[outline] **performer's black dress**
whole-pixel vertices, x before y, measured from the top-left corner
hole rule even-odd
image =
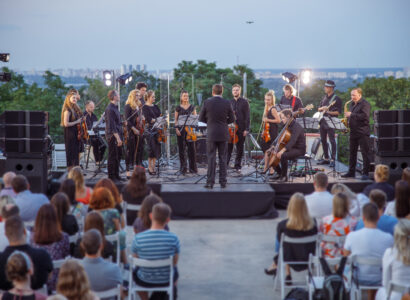
[[[150,122],[154,119],[157,119],[161,114],[161,112],[158,106],[154,104],[154,105],[150,106],[146,104],[145,104],[142,109],[143,114],[145,118],[147,126],[146,130],[144,132],[145,137],[146,137],[149,149],[149,155],[148,153],[149,158],[155,158],[159,159],[161,152],[161,146],[157,139],[158,137],[158,131],[156,130],[152,130],[153,124],[155,124]]]
[[[138,137],[139,136],[136,136],[132,130],[132,127],[136,127],[136,122],[137,116],[138,114],[137,109],[132,109],[132,107],[128,104],[127,103],[124,107],[124,114],[126,120],[127,120],[128,142],[127,140],[126,158],[125,163],[126,161],[126,171],[133,170],[134,164],[134,160],[136,160],[136,145]]]
[[[262,139],[261,138],[260,145],[263,152],[264,152],[269,149],[273,142],[276,138],[278,134],[278,124],[276,123],[268,123],[269,125],[269,132],[271,139],[267,143]],[[267,117],[267,118],[271,120],[275,120],[275,118],[272,113],[272,108],[268,110]]]
[[[180,168],[181,172],[186,172],[187,166],[186,158],[185,153],[185,146],[187,147],[189,166],[189,171],[192,173],[197,173],[197,168],[195,158],[195,142],[186,140],[187,133],[183,127],[182,126],[178,127],[178,128],[182,136],[177,135],[178,151],[179,149]],[[180,105],[175,109],[178,114],[178,118],[182,115],[191,115],[194,110],[194,108],[191,104],[186,110]]]
[[[77,125],[72,125],[74,126],[64,127],[64,137],[66,156],[66,161],[67,167],[78,166],[79,164],[79,155],[81,148],[81,141],[78,140],[78,134]],[[69,121],[72,122],[76,121],[81,116],[77,116],[73,110],[66,109],[69,113]]]

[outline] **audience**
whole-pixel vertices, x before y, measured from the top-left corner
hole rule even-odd
[[[36,193],[32,193],[29,189],[29,184],[25,176],[21,175],[16,175],[12,181],[12,185],[13,189],[17,195],[16,194],[15,201],[16,205],[19,207],[21,219],[25,222],[34,221],[36,217],[38,211],[43,204],[49,203],[48,198],[44,194]]]
[[[7,218],[5,225],[5,233],[8,239],[9,243],[4,252],[0,253],[0,290],[9,290],[12,288],[12,284],[6,277],[5,271],[8,259],[13,252],[17,250],[24,252],[28,255],[33,263],[34,274],[31,277],[31,288],[35,290],[42,288],[45,283],[46,283],[50,273],[53,269],[53,265],[49,254],[45,250],[33,248],[27,244],[26,230],[20,216],[14,216]]]
[[[377,228],[383,231],[392,235],[394,234],[394,228],[397,223],[397,219],[394,217],[386,215],[384,213],[385,208],[386,204],[386,199],[387,197],[385,193],[381,190],[377,189],[373,189],[370,193],[370,202],[375,204],[378,208],[379,215],[379,219],[377,223]],[[364,227],[364,223],[363,220],[360,220],[357,225],[355,229],[356,230],[362,229]]]
[[[90,200],[89,208],[95,211],[98,211],[102,216],[104,220],[104,235],[110,235],[114,234],[120,230],[120,216],[118,212],[115,208],[115,204],[114,199],[111,193],[106,187],[100,187],[95,189]]]
[[[8,205],[9,204],[15,204],[15,202],[13,198],[7,195],[5,195],[0,197],[0,213],[2,209],[2,208]],[[0,222],[3,221],[1,215],[0,217]]]
[[[323,218],[322,223],[320,227],[320,231],[325,235],[342,237],[350,233],[355,227],[357,223],[357,219],[349,214],[349,203],[348,196],[343,193],[337,193],[333,198],[333,211],[332,215],[327,216]],[[321,246],[323,253],[326,257],[333,258],[342,256],[343,245],[337,243],[329,242],[322,242]]]
[[[66,179],[61,183],[60,187],[59,192],[62,192],[66,194],[69,200],[70,204],[70,210],[71,214],[75,216],[78,222],[79,219],[80,220],[86,216],[88,208],[88,206],[80,202],[77,202],[76,197],[76,186],[74,180],[70,179]]]
[[[146,180],[147,182],[145,170],[142,166],[135,166],[134,170],[128,183],[123,187],[121,192],[123,200],[129,204],[137,204],[135,205],[141,204],[145,197],[151,193],[151,189],[146,185]],[[137,217],[137,211],[127,211],[127,225],[132,225]]]
[[[3,176],[4,187],[3,188],[0,192],[0,197],[5,196],[9,196],[13,198],[17,195],[16,194],[12,187],[12,182],[13,178],[17,175],[13,172],[5,172]]]
[[[68,214],[70,207],[68,198],[66,194],[61,192],[57,192],[51,199],[51,203],[54,207],[56,211],[57,215],[58,224],[59,224],[63,232],[67,233],[69,235],[73,235],[77,233],[79,229],[77,221],[74,215]]]
[[[394,198],[394,190],[393,186],[388,183],[389,177],[389,168],[387,165],[379,164],[375,166],[374,178],[375,182],[369,185],[363,190],[363,194],[365,194],[368,198],[370,193],[370,192],[375,189],[379,189],[385,192],[387,196],[387,201],[392,201]]]
[[[68,175],[68,179],[70,179],[74,180],[76,189],[76,201],[88,205],[93,191],[90,187],[86,187],[85,185],[81,167],[77,166],[76,166],[69,171]]]
[[[402,177],[401,179],[405,181],[410,185],[410,167],[406,167],[403,171],[402,173]]]
[[[388,203],[386,209],[385,214],[391,216],[398,218],[406,218],[410,219],[410,185],[406,180],[400,180],[395,183],[395,200]]]
[[[16,205],[12,204],[8,204],[8,205],[2,207],[1,212],[2,220],[3,220],[0,224],[0,251],[4,251],[4,250],[9,244],[8,240],[5,234],[5,223],[8,218],[14,216],[18,216],[19,214],[19,209]]]
[[[7,261],[6,270],[6,276],[9,281],[13,283],[13,288],[3,293],[0,298],[3,300],[15,299],[34,300],[45,300],[48,296],[35,292],[31,287],[31,282],[30,278],[34,273],[34,269],[32,263],[30,259],[26,253],[18,250],[15,250],[10,256]]]
[[[349,211],[350,215],[357,217],[360,217],[360,214],[361,206],[359,202],[359,197],[348,187],[344,184],[340,183],[335,183],[334,185],[333,183],[331,190],[331,194],[336,195],[334,194],[341,193],[347,195],[349,202]],[[364,198],[366,198],[366,203],[368,203],[368,199],[365,195]]]
[[[379,219],[379,212],[377,206],[373,203],[364,204],[362,215],[363,216],[364,228],[360,230],[352,232],[348,234],[345,243],[343,253],[346,256],[353,255],[378,258],[381,259],[386,249],[393,245],[393,237],[389,234],[384,232],[377,228],[377,223]],[[356,272],[354,272],[354,276],[358,281],[360,285],[376,286],[381,284],[381,268],[378,266],[361,266],[359,265]],[[368,299],[374,299],[375,290],[368,290]]]
[[[82,264],[88,276],[90,282],[91,290],[96,291],[105,291],[117,287],[118,284],[122,285],[122,278],[121,271],[118,265],[105,260],[101,256],[104,247],[101,233],[96,229],[89,229],[84,235],[81,242],[81,246],[85,254],[85,258],[83,259]]]
[[[150,214],[152,213],[152,209],[155,204],[163,202],[161,198],[158,196],[154,194],[149,194],[151,195],[146,196],[142,203],[141,208],[138,213],[138,218],[134,220],[133,226],[135,234],[142,232],[151,228],[151,221]],[[165,230],[169,231],[168,225],[165,225]]]
[[[90,288],[90,284],[86,273],[82,265],[78,262],[74,260],[69,260],[63,264],[60,270],[59,275],[57,286],[57,292],[65,297],[69,300],[99,300],[99,298],[92,292]]]
[[[308,209],[309,213],[311,217],[320,219],[332,213],[332,201],[333,197],[332,194],[327,191],[328,182],[328,178],[326,174],[321,172],[319,172],[314,175],[313,184],[314,188],[314,192],[306,196],[306,202]]]
[[[105,259],[107,259],[111,257],[115,257],[114,252],[114,248],[113,244],[105,239],[104,230],[104,222],[103,218],[99,212],[93,211],[95,212],[90,212],[87,216],[85,220],[84,228],[84,232],[94,229],[98,230],[101,234],[103,242],[103,248],[101,256]],[[79,258],[84,258],[84,252],[80,245],[81,245],[81,238],[77,242],[77,246],[74,251],[74,257]]]
[[[64,258],[70,254],[69,238],[68,233],[62,232],[57,218],[57,214],[54,207],[50,204],[45,204],[40,209],[37,215],[32,235],[31,236],[31,243],[34,247],[46,250],[50,256],[52,260],[58,260]],[[58,275],[58,270],[55,270],[47,283],[48,289],[54,292]]]
[[[264,270],[267,275],[276,275],[277,262],[280,249],[280,240],[283,232],[287,236],[297,238],[315,235],[318,233],[317,227],[315,219],[310,216],[304,196],[300,193],[294,193],[290,199],[287,210],[287,218],[278,223],[277,228],[277,240],[275,249],[277,253],[274,257],[274,263],[267,269]],[[311,253],[315,254],[316,246],[316,242],[297,246],[285,243],[283,244],[283,256],[285,261],[308,261],[309,254]],[[291,267],[296,271],[301,271],[307,269],[307,265],[303,265],[286,265],[286,281],[288,284],[292,280],[290,268]]]
[[[168,258],[173,256],[174,270],[174,294],[176,300],[176,282],[178,278],[178,271],[176,267],[178,261],[180,250],[180,243],[178,237],[173,233],[168,232],[164,228],[166,224],[170,221],[171,211],[170,207],[164,203],[158,203],[153,208],[151,216],[152,225],[150,229],[136,235],[132,244],[132,252],[135,257],[148,260],[155,260]],[[147,287],[152,287],[168,285],[169,283],[169,270],[167,267],[159,268],[148,268],[140,267],[133,273],[135,282],[139,285]],[[137,292],[142,300],[148,300],[148,292]]]

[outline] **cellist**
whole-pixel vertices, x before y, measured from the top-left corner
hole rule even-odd
[[[288,165],[288,161],[304,155],[306,151],[306,142],[303,127],[297,123],[292,115],[292,111],[288,109],[282,110],[279,114],[282,124],[287,124],[288,120],[290,123],[287,129],[291,135],[289,142],[277,153],[273,153],[280,159],[280,164],[275,169],[276,173],[273,179],[277,179],[280,181],[285,182],[288,180],[287,173]],[[269,150],[273,151],[273,145]],[[278,141],[278,143],[280,139],[280,135]]]
[[[187,171],[187,165],[185,153],[185,148],[187,148],[188,159],[189,165],[189,173],[198,173],[197,169],[195,157],[195,141],[189,140],[187,138],[188,134],[187,129],[188,131],[192,130],[192,127],[186,126],[176,126],[177,122],[180,115],[196,115],[197,113],[195,107],[189,103],[189,96],[188,92],[183,90],[180,95],[180,105],[176,107],[175,112],[175,128],[176,132],[180,163],[180,170],[181,174],[185,175]]]

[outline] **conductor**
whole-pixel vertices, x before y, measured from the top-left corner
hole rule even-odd
[[[219,182],[222,188],[226,188],[227,178],[227,143],[229,139],[228,125],[234,121],[234,116],[232,108],[229,101],[222,98],[223,86],[219,84],[214,84],[212,88],[212,97],[204,101],[204,105],[200,113],[199,120],[202,122],[207,123],[207,157],[208,161],[207,182],[204,188],[213,188],[215,181],[216,159],[216,152],[218,149],[219,167]]]

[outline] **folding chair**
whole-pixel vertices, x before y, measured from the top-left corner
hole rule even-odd
[[[70,259],[69,255],[68,257],[62,259],[56,260],[54,260],[52,261],[53,265],[53,270],[58,269],[60,269],[63,264],[69,259]]]
[[[105,239],[110,242],[114,244],[114,246],[116,242],[116,264],[120,265],[120,245],[119,232],[114,233],[116,234],[109,235],[105,235]]]
[[[399,293],[401,296],[406,293],[410,293],[410,283],[406,284],[399,283],[391,281],[392,282],[389,282],[387,294],[387,299],[390,300],[393,292],[395,293]]]
[[[372,257],[366,256],[352,255],[352,261],[351,284],[351,296],[357,297],[355,298],[359,300],[362,290],[376,290],[382,287],[382,285],[372,286],[360,285],[358,278],[357,269],[358,269],[358,265],[363,266],[374,266],[380,268],[380,278],[382,273],[382,258]]]
[[[104,299],[108,298],[111,299],[115,297],[118,300],[122,299],[121,298],[121,285],[117,285],[117,287],[108,290],[102,291],[93,291],[94,294],[100,299]]]
[[[39,289],[35,290],[35,292],[37,292],[46,296],[48,296],[48,291],[47,284],[45,284]]]
[[[70,235],[69,238],[69,243],[71,244],[73,244],[71,243],[76,244],[78,239],[79,239],[79,234],[77,233],[73,234],[75,235]]]
[[[141,205],[131,204],[126,203],[128,202],[123,201],[123,207],[125,223],[126,227],[127,225],[127,211],[134,211],[138,212],[141,208]]]
[[[148,260],[132,257],[134,256],[129,256],[130,269],[129,276],[129,292],[130,300],[134,300],[136,295],[136,291],[145,291],[149,292],[160,291],[165,291],[169,294],[169,299],[173,300],[173,279],[174,275],[173,260],[173,256],[166,259],[156,260]],[[163,287],[145,287],[137,285],[134,281],[133,276],[133,270],[137,267],[153,268],[164,267],[170,267],[169,278],[169,284]]]
[[[31,220],[33,221],[25,221],[24,224],[25,228],[30,231],[34,228],[35,222],[35,220]]]
[[[304,261],[284,261],[284,252],[283,245],[284,243],[300,245],[301,244],[316,243],[315,250],[317,249],[318,234],[306,237],[296,238],[289,237],[282,233],[280,244],[278,264],[277,268],[279,272],[275,278],[274,289],[276,289],[278,279],[281,281],[281,299],[285,299],[285,264],[292,265],[308,265],[309,261],[308,260]],[[293,284],[286,288],[290,288],[299,287],[306,288],[306,281],[301,281],[297,284]]]

